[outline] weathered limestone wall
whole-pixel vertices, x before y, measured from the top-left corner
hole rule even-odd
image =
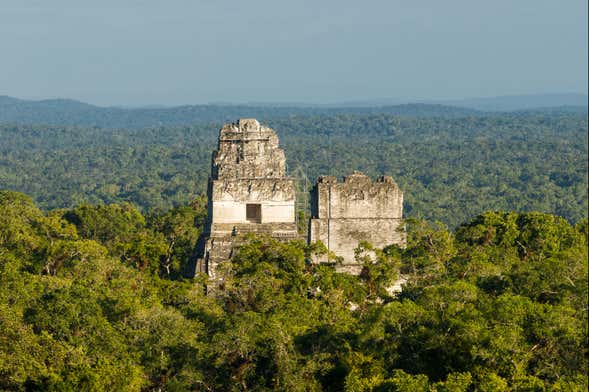
[[[254,119],[240,119],[237,124],[227,124],[220,130],[218,148],[213,154],[212,165],[212,177],[216,179],[276,178],[281,178],[285,176],[286,162],[284,152],[279,146],[278,137],[272,129],[261,125]]]
[[[331,252],[344,259],[342,268],[348,272],[358,272],[354,250],[358,245],[360,241],[366,241],[379,248],[394,244],[404,245],[405,239],[401,220],[402,216],[403,194],[391,177],[384,176],[374,182],[367,176],[359,172],[355,172],[339,183],[334,177],[321,177],[313,190],[312,218],[310,223],[309,242],[322,241]],[[314,262],[326,262],[328,256],[324,256]]]
[[[246,204],[261,204],[261,223],[283,222],[295,222],[295,192],[294,181],[289,178],[249,178],[247,179],[213,180],[210,195],[212,202],[212,221],[218,223],[247,223],[246,214]]]
[[[402,227],[399,219],[375,218],[353,218],[349,219],[343,218],[341,219],[313,219],[311,222],[311,242],[320,240],[326,245],[329,250],[333,251],[336,255],[344,258],[344,263],[351,264],[355,264],[355,257],[354,250],[361,241],[366,241],[375,246],[381,248],[393,244],[404,244],[404,237],[403,233],[398,231]]]
[[[248,223],[246,216],[246,206],[248,203],[229,201],[219,201],[214,203],[212,212],[215,223]],[[295,219],[295,207],[293,202],[280,202],[268,201],[266,202],[261,202],[261,223],[270,223],[293,222]]]

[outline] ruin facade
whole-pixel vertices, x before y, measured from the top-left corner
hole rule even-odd
[[[221,262],[229,259],[241,236],[247,233],[258,233],[281,239],[290,239],[298,237],[295,215],[295,187],[294,180],[286,175],[286,163],[284,151],[279,147],[279,139],[272,129],[261,125],[256,119],[240,119],[237,123],[224,125],[220,131],[217,150],[213,152],[210,176],[208,186],[208,217],[198,249],[197,272],[205,272],[214,280],[217,265]]]
[[[331,176],[324,176],[319,178],[312,192],[311,220],[309,230],[309,242],[321,241],[327,248],[328,252],[337,257],[342,262],[335,265],[339,271],[356,274],[360,272],[362,266],[355,260],[355,251],[360,241],[365,241],[378,248],[382,248],[391,244],[404,245],[405,241],[402,218],[403,194],[392,178],[388,176],[381,176],[374,182],[367,176],[358,171],[344,178],[344,182],[338,182],[336,178]],[[328,262],[328,255],[324,255],[315,258],[313,262]]]
[[[220,131],[217,150],[213,152],[208,189],[208,217],[203,233],[197,245],[196,272],[205,272],[214,281],[218,264],[230,259],[235,248],[239,245],[243,234],[252,233],[263,234],[281,240],[300,238],[297,229],[295,209],[296,192],[294,179],[286,175],[286,163],[284,151],[280,148],[277,133],[253,119],[241,119],[236,123],[224,125]],[[335,266],[340,272],[359,273],[361,268],[355,259],[355,250],[362,240],[380,248],[393,244],[404,245],[405,239],[401,220],[402,216],[403,194],[391,177],[383,176],[374,181],[360,172],[354,172],[339,183],[335,177],[321,176],[312,191],[311,213],[308,237],[309,242],[321,241],[327,248],[329,254],[334,255],[341,261]],[[314,257],[311,261],[316,263],[329,262],[328,255]]]

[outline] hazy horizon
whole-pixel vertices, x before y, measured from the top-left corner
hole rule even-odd
[[[68,97],[43,97],[35,98],[21,97],[2,94],[0,98],[5,97],[26,102],[43,102],[63,100],[87,104],[101,108],[123,108],[134,109],[157,108],[170,108],[188,106],[210,105],[215,106],[245,106],[292,107],[356,107],[387,106],[419,104],[428,104],[472,108],[496,101],[508,105],[511,100],[516,100],[515,107],[544,108],[562,106],[589,106],[589,95],[582,93],[547,93],[545,94],[519,94],[498,96],[476,97],[468,97],[444,100],[420,99],[410,100],[383,98],[360,100],[325,102],[301,102],[279,101],[238,101],[190,102],[171,104],[148,103],[144,104],[99,104]],[[540,102],[543,100],[551,101],[545,105]]]
[[[136,0],[123,4],[110,0],[87,6],[71,0],[57,0],[50,3],[32,1],[25,5],[15,0],[4,0],[0,6],[0,49],[4,56],[0,68],[0,94],[25,99],[67,98],[102,106],[129,106],[227,103],[326,104],[371,101],[424,102],[535,94],[571,93],[587,95],[588,76],[587,0],[573,0],[565,2],[522,0],[516,3],[506,0],[492,2],[457,0],[446,2],[427,1],[410,3],[399,1],[372,1],[368,3],[338,1],[282,3],[263,0],[247,2],[177,0],[165,3]]]

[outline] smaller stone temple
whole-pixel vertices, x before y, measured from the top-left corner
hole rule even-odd
[[[295,215],[295,187],[294,180],[286,175],[286,163],[284,151],[279,147],[279,139],[272,129],[261,125],[256,119],[240,119],[237,123],[227,124],[220,130],[217,150],[213,152],[211,170],[208,187],[208,220],[197,248],[198,255],[196,272],[206,272],[211,279],[215,279],[215,271],[218,264],[231,258],[232,252],[242,234],[251,233],[263,234],[280,239],[292,239],[298,237]]]
[[[341,272],[358,274],[362,267],[355,261],[355,251],[360,241],[366,241],[379,249],[392,244],[405,245],[405,236],[402,224],[403,194],[392,178],[388,176],[381,176],[374,182],[367,176],[357,171],[344,178],[344,182],[338,182],[336,178],[331,176],[320,177],[312,192],[311,220],[309,230],[309,242],[322,241],[329,251],[341,260],[341,264],[335,266]],[[325,255],[319,258],[312,261],[318,263],[328,262],[328,257]]]

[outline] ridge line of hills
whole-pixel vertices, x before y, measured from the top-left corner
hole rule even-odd
[[[556,95],[552,101],[547,97],[531,100],[527,105],[523,103],[527,96],[505,97],[506,103],[502,104],[502,97],[478,99],[483,103],[476,104],[476,100],[452,101],[448,104],[440,103],[406,103],[364,102],[336,105],[303,105],[235,104],[216,104],[186,105],[166,107],[102,107],[70,99],[25,100],[7,96],[0,96],[0,123],[33,124],[41,124],[65,126],[97,126],[103,128],[139,128],[168,125],[179,126],[197,123],[214,123],[231,121],[241,117],[253,117],[264,120],[294,116],[337,115],[343,114],[364,115],[386,114],[419,117],[443,117],[447,118],[483,115],[491,115],[502,112],[550,112],[587,113],[587,105],[582,105],[584,95],[580,94]],[[535,102],[545,106],[533,106]],[[498,109],[512,109],[508,110],[493,110]]]

